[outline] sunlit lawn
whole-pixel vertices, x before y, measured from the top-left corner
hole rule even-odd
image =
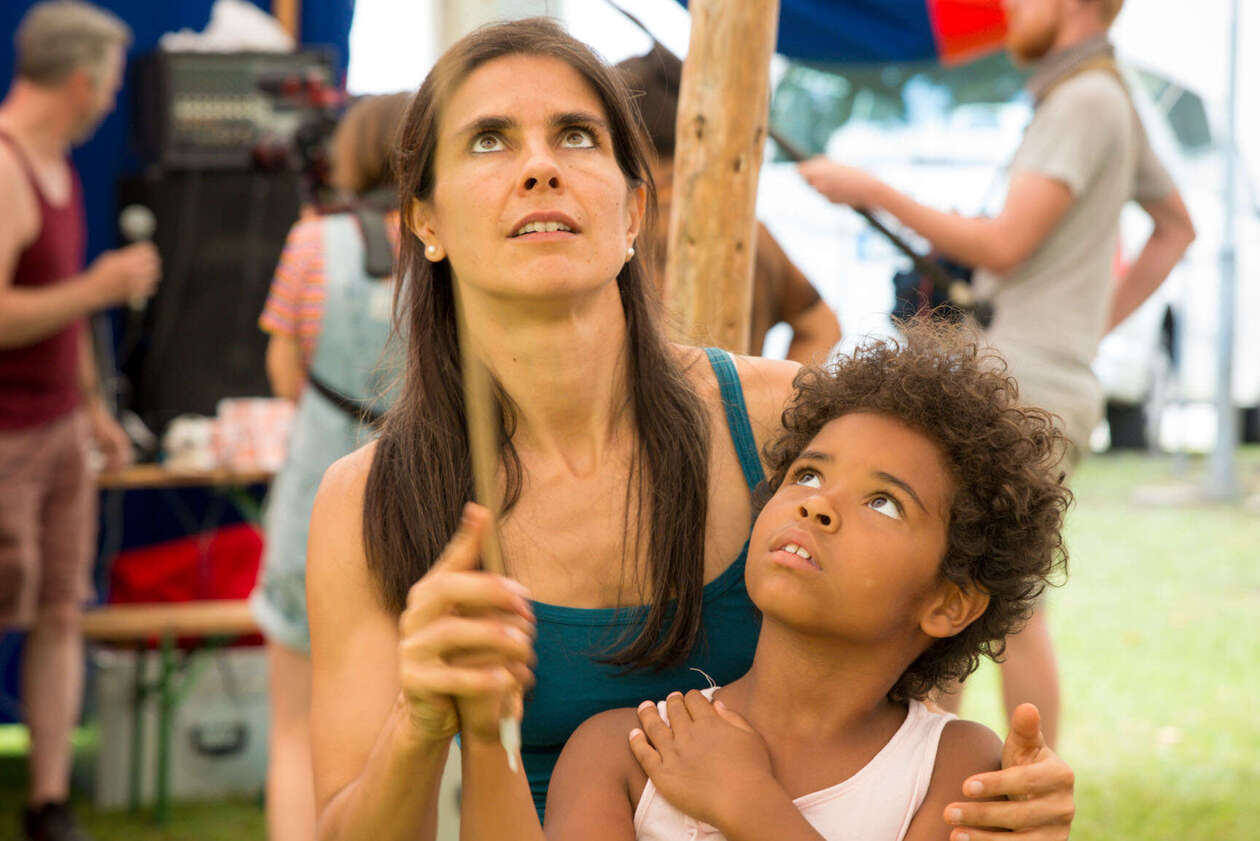
[[[1260,515],[1223,507],[1178,508],[1141,507],[1131,502],[1135,486],[1168,483],[1171,478],[1168,462],[1135,457],[1105,457],[1086,462],[1075,481],[1078,502],[1069,522],[1071,565],[1070,583],[1050,596],[1050,614],[1059,650],[1065,700],[1061,753],[1077,770],[1077,813],[1073,841],[1140,839],[1144,841],[1197,841],[1254,838],[1260,830],[1260,725],[1254,701],[1260,696]],[[996,667],[987,664],[966,697],[964,712],[1005,734],[998,699]],[[1252,490],[1260,486],[1260,449],[1245,451],[1240,476]],[[1191,464],[1190,478],[1202,476],[1203,464]]]
[[[1066,702],[1061,752],[1076,769],[1078,814],[1073,841],[1232,841],[1256,837],[1260,827],[1260,727],[1255,701],[1260,695],[1260,516],[1232,507],[1151,508],[1132,502],[1134,487],[1173,481],[1168,459],[1107,456],[1088,460],[1076,476],[1077,505],[1070,518],[1071,577],[1068,585],[1050,595],[1051,618],[1059,648]],[[98,841],[251,841],[264,839],[262,812],[256,799],[203,804],[178,804],[164,830],[124,813],[97,813],[85,806],[80,812]],[[1004,733],[994,668],[987,666],[971,682],[963,711]],[[21,800],[21,762],[0,759],[0,838],[8,838]],[[1249,488],[1260,486],[1260,448],[1243,453],[1240,476]],[[1198,476],[1203,464],[1191,463],[1190,477]]]

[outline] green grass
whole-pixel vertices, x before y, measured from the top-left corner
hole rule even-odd
[[[1099,841],[1122,838],[1149,841],[1220,841],[1253,837],[1260,823],[1260,725],[1252,705],[1260,693],[1260,516],[1227,506],[1168,508],[1139,506],[1132,501],[1135,487],[1172,482],[1167,461],[1129,456],[1087,460],[1074,481],[1078,501],[1069,519],[1070,576],[1067,585],[1049,595],[1050,619],[1058,649],[1065,698],[1060,751],[1077,773],[1077,817],[1072,835],[1073,841]],[[1005,734],[996,668],[987,662],[968,690],[963,712]],[[1243,453],[1240,477],[1254,490],[1260,483],[1260,451],[1252,448]],[[1191,463],[1191,479],[1202,475],[1203,463]]]
[[[1260,515],[1225,506],[1147,508],[1133,503],[1134,488],[1173,481],[1168,460],[1131,456],[1088,459],[1074,480],[1078,503],[1069,518],[1071,573],[1067,586],[1050,594],[1049,608],[1061,665],[1065,702],[1061,752],[1077,772],[1077,816],[1072,841],[1231,841],[1253,837],[1260,826],[1260,727],[1252,705],[1260,695]],[[81,807],[80,816],[99,841],[264,841],[263,814],[256,799],[175,805],[169,825],[159,829],[147,818]],[[21,802],[23,735],[15,729],[0,729],[0,839],[7,838]],[[996,669],[987,664],[970,682],[963,713],[1006,733],[998,698]],[[1240,476],[1254,490],[1260,486],[1260,448],[1243,452]],[[90,730],[80,734],[79,764],[86,764],[95,743]],[[1203,463],[1191,462],[1191,479],[1201,474]]]

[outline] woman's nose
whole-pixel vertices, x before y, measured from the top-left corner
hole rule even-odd
[[[827,499],[818,493],[810,497],[798,506],[798,515],[801,519],[810,521],[817,526],[827,531],[834,531],[840,527],[840,519]]]
[[[526,163],[522,173],[522,189],[528,192],[543,189],[557,189],[561,186],[559,169],[553,157],[548,153],[540,151],[530,156]]]

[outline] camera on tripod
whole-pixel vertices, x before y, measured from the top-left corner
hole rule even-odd
[[[259,168],[274,170],[292,169],[302,173],[304,203],[319,206],[328,205],[334,198],[330,177],[329,144],[348,102],[348,97],[343,90],[331,84],[322,72],[309,70],[302,73],[277,74],[258,79],[257,89],[271,99],[273,111],[290,110],[297,117],[285,130],[263,134],[253,148],[253,161]]]

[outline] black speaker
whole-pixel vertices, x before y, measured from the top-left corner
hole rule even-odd
[[[226,397],[267,396],[270,392],[265,370],[266,336],[257,325],[287,233],[299,214],[299,174],[291,172],[186,170],[164,172],[120,180],[118,192],[120,208],[137,202],[151,208],[157,220],[154,241],[162,258],[162,280],[145,310],[125,328],[119,363],[133,390],[125,403],[159,434],[173,417],[185,413],[213,415],[218,401]]]

